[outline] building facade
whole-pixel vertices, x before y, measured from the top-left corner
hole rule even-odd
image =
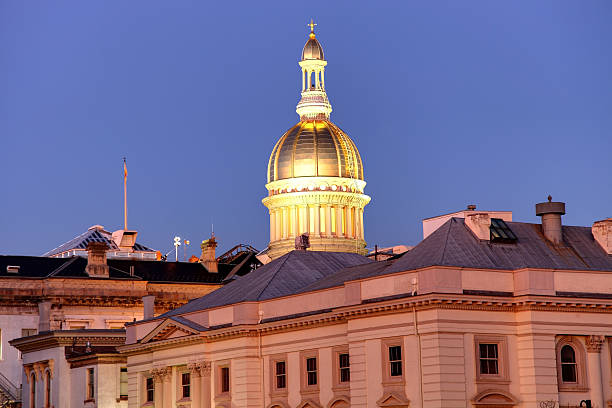
[[[296,250],[196,301],[151,320],[127,324],[126,345],[119,348],[128,357],[129,407],[152,406],[166,408],[177,406],[204,407],[441,407],[577,407],[582,400],[590,400],[594,407],[612,407],[612,218],[596,222],[590,227],[562,226],[563,203],[548,202],[537,205],[542,224],[507,222],[486,212],[468,211],[460,218],[449,218],[417,246],[396,259],[374,262],[358,255]],[[178,392],[188,386],[189,398]]]
[[[332,108],[327,96],[325,85],[325,69],[327,62],[324,58],[323,48],[317,39],[311,22],[311,32],[302,52],[300,67],[302,82],[301,98],[296,109],[301,120],[283,135],[274,146],[268,163],[267,184],[268,195],[262,202],[269,209],[270,223],[270,239],[268,255],[274,259],[292,250],[295,238],[305,233],[310,235],[310,244],[313,250],[349,252],[367,254],[363,218],[364,207],[370,202],[370,197],[364,194],[365,184],[362,160],[356,146],[349,136],[329,120]]]

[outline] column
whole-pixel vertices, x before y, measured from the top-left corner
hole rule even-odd
[[[346,225],[346,236],[351,239],[354,235],[353,218],[353,208],[349,206],[350,207],[345,207],[346,219],[345,223]]]
[[[322,68],[321,73],[322,88],[324,91],[325,87],[324,74],[324,68],[323,70]]]
[[[211,392],[211,362],[203,361],[198,363],[200,369],[201,381],[201,408],[211,408],[211,401],[212,397]]]
[[[275,236],[277,240],[283,239],[282,238],[282,208],[278,208],[274,211],[275,217],[275,229],[276,227]]]
[[[289,216],[287,207],[283,207],[282,210],[282,216],[283,220],[282,225],[283,231],[282,238],[285,239],[289,236],[288,221]]]
[[[306,70],[302,69],[302,93],[305,89],[305,71]]]
[[[314,225],[314,235],[315,237],[319,237],[321,236],[320,225],[320,207],[317,203],[313,206],[314,210],[314,221],[313,219]]]
[[[320,74],[319,70],[315,70],[315,85],[316,89],[320,89],[319,72]]]
[[[200,370],[198,363],[189,363],[187,366],[190,373],[190,392],[191,403],[190,408],[202,408],[202,390]]]
[[[588,372],[589,384],[591,391],[591,398],[594,407],[604,407],[603,388],[601,366],[601,349],[605,340],[604,336],[597,335],[587,336],[586,343],[588,362]]]
[[[291,209],[291,221],[292,233],[292,237],[296,237],[299,235],[298,228],[299,227],[298,222],[298,210],[297,206],[292,206]]]
[[[173,375],[173,371],[172,367],[165,367],[165,373],[162,378],[163,382],[163,403],[162,408],[172,408],[174,404],[172,400],[173,393],[172,380]]]
[[[363,212],[364,212],[363,208],[360,208],[359,211],[359,218],[361,239],[365,239],[365,235],[363,217]]]
[[[151,370],[151,374],[154,380],[154,403],[155,407],[162,408],[163,406],[163,392],[164,376],[165,378],[167,368],[156,368]]]
[[[299,214],[298,231],[298,235],[309,231],[308,226],[308,220],[307,211],[308,209],[306,205],[300,205],[299,208]]]
[[[269,214],[270,212],[270,242],[272,242],[276,240],[276,221],[275,210],[270,209]]]
[[[324,209],[325,211],[325,233],[327,237],[331,237],[332,231],[331,220],[332,218],[331,213],[332,209],[331,205],[327,204],[326,204]]]
[[[336,236],[339,237],[343,237],[342,220],[343,207],[339,205],[338,204],[335,208],[336,212]]]

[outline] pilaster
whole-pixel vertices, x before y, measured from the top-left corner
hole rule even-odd
[[[603,345],[605,341],[605,337],[600,335],[591,335],[586,338],[586,349],[587,349],[589,381],[593,406],[598,407],[604,407],[602,376],[601,351]]]

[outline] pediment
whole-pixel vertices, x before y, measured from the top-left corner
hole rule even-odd
[[[408,399],[403,396],[399,394],[394,392],[390,392],[383,395],[384,396],[377,401],[377,407],[394,408],[405,408],[409,407],[410,403]]]
[[[166,319],[155,328],[141,340],[141,343],[146,343],[150,342],[182,337],[198,334],[200,332],[172,319]]]

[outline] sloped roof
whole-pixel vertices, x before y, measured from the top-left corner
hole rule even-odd
[[[554,246],[543,235],[539,224],[515,222],[505,222],[517,237],[516,243],[495,243],[477,240],[461,218],[451,218],[437,230],[390,266],[384,273],[391,273],[431,266],[451,266],[480,269],[493,269],[514,270],[526,268],[608,271],[612,271],[612,255],[608,255],[593,238],[590,227],[570,226],[562,226],[563,244]]]
[[[74,249],[86,249],[88,244],[91,242],[105,242],[110,250],[119,250],[119,248],[112,239],[112,234],[99,226],[95,226],[65,243],[43,254],[42,256],[51,256]],[[154,250],[138,243],[134,243],[133,251],[154,251]]]
[[[310,285],[346,267],[374,262],[362,255],[338,252],[298,251],[292,251],[259,268],[245,276],[241,277],[217,290],[200,298],[191,301],[185,305],[160,316],[165,317],[247,301],[257,301],[286,296],[298,293]]]
[[[208,283],[215,284],[222,283],[230,273],[234,275],[244,275],[251,271],[251,263],[256,262],[255,254],[247,251],[230,264],[218,264],[219,273],[209,273],[201,263],[173,262],[168,262],[148,260],[124,259],[108,259],[109,273],[109,279],[123,279],[144,280],[152,282]],[[85,271],[88,259],[76,256],[68,258],[57,258],[26,256],[18,256],[0,255],[0,277],[33,278],[65,277],[80,278],[90,278]],[[7,266],[19,266],[19,273],[11,273],[7,272]],[[133,269],[133,276],[129,273]]]

